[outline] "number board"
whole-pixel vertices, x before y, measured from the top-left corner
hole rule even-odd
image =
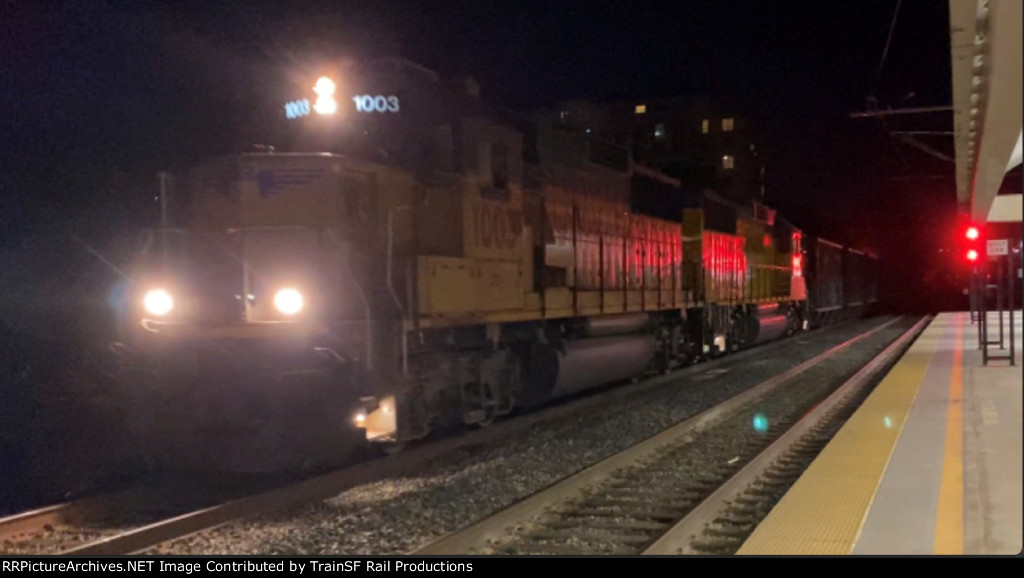
[[[369,95],[359,95],[351,97],[358,112],[398,113],[400,110],[399,100],[397,96]]]
[[[310,104],[307,98],[289,102],[284,105],[286,116],[289,119],[293,119],[310,115]]]

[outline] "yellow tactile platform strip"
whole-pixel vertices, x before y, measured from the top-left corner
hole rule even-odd
[[[852,550],[906,419],[933,356],[948,326],[933,322],[919,337],[911,347],[755,531],[737,553],[743,555],[782,555],[849,554]]]

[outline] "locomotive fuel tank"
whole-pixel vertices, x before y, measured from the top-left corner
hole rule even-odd
[[[653,336],[645,334],[628,334],[567,341],[561,350],[546,344],[536,344],[531,352],[527,368],[524,373],[522,405],[529,406],[564,397],[606,384],[638,376],[651,364],[656,352],[656,343]]]
[[[747,339],[751,345],[758,344],[777,339],[785,335],[791,324],[791,319],[777,303],[764,304],[757,307],[756,313],[750,320],[750,334]]]
[[[777,339],[784,335],[790,323],[788,318],[784,315],[771,315],[758,318],[758,331],[754,343],[757,344]]]
[[[581,323],[579,329],[582,336],[587,337],[596,337],[636,333],[647,327],[650,322],[650,315],[646,313],[630,313],[618,315],[609,315],[585,318]]]

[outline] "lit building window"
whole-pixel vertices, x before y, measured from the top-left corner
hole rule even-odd
[[[567,112],[569,111],[562,110],[564,111],[560,111],[560,119],[562,120],[566,119],[569,113]]]
[[[638,114],[642,114],[646,113],[646,105],[644,104],[640,104],[635,106],[635,113]]]
[[[722,118],[722,128],[723,132],[728,132],[734,130],[734,118]]]
[[[734,157],[731,155],[724,155],[722,158],[722,165],[724,169],[729,170],[734,169]]]
[[[708,134],[709,130],[709,120],[707,119],[703,119],[702,122],[701,128],[701,132],[704,134]]]
[[[663,123],[659,123],[655,126],[654,133],[655,138],[661,140],[665,138],[665,126]]]

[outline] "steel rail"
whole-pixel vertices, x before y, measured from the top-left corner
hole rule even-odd
[[[757,480],[762,479],[776,461],[807,436],[813,428],[831,419],[834,411],[846,404],[857,391],[867,386],[876,375],[901,354],[908,342],[916,338],[928,323],[929,318],[923,318],[909,329],[806,415],[688,514],[647,548],[642,554],[652,555],[695,554],[690,544],[701,536],[705,528],[722,517],[728,507],[747,491]]]
[[[48,526],[58,526],[78,523],[82,520],[95,516],[100,512],[106,512],[111,509],[111,505],[142,496],[145,490],[135,489],[112,494],[89,497],[74,501],[56,504],[0,518],[0,541],[12,541]]]

